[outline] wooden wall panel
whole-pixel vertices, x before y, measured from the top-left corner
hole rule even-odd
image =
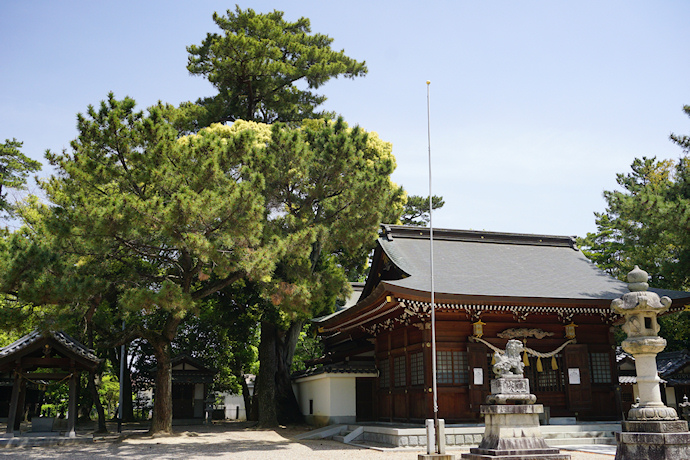
[[[378,409],[378,416],[380,420],[389,420],[391,416],[391,395],[386,391],[378,391],[378,402],[379,400]]]
[[[413,391],[409,393],[409,397],[410,413],[409,415],[411,419],[423,419],[427,418],[426,410],[426,394],[421,390],[419,391]]]
[[[405,330],[402,328],[392,331],[391,340],[391,348],[392,350],[405,347]]]
[[[618,419],[618,411],[616,401],[617,400],[610,395],[615,391],[609,386],[603,386],[599,387],[593,384],[592,391],[592,395],[593,407],[596,408],[597,415],[601,417],[606,417],[612,419]]]
[[[416,327],[409,327],[408,330],[408,345],[417,344],[421,343],[423,340],[423,334],[422,330],[421,330]]]
[[[439,389],[438,396],[438,404],[439,418],[444,418],[446,422],[450,421],[467,420],[473,417],[470,412],[467,391],[460,391],[460,389],[445,389]]]
[[[431,387],[431,351],[425,344],[431,340],[430,329],[399,325],[392,331],[383,331],[377,335],[377,359],[389,359],[391,367],[393,356],[406,355],[407,387],[395,389],[393,396],[378,390],[378,419],[418,420],[433,416],[431,397],[427,390]],[[487,311],[480,317],[485,324],[483,339],[500,348],[504,348],[508,339],[498,337],[499,333],[512,328],[537,328],[554,334],[540,339],[531,336],[526,339],[526,346],[541,352],[550,352],[559,347],[566,341],[563,319],[554,314],[543,315],[529,314],[525,321],[517,322],[511,313],[499,313]],[[601,385],[590,393],[591,403],[585,394],[583,404],[576,404],[569,409],[566,392],[532,392],[536,394],[538,403],[551,408],[551,416],[574,416],[576,411],[581,418],[599,414],[603,417],[616,417],[615,394],[612,385]],[[574,316],[573,321],[579,326],[576,330],[577,340],[583,351],[577,364],[583,371],[582,377],[588,379],[588,353],[610,352],[613,341],[610,326],[604,323],[599,315]],[[453,350],[468,351],[468,337],[472,335],[472,325],[466,314],[460,311],[437,311],[437,349],[442,350]],[[439,389],[439,410],[447,420],[464,421],[476,419],[479,414],[470,410],[470,385],[441,385]],[[410,366],[409,355],[424,350],[424,364],[425,382],[423,386],[410,387]],[[486,387],[493,376],[487,359],[485,371]],[[484,404],[485,390],[475,394],[477,404]],[[567,373],[565,360],[561,369]],[[585,390],[588,385],[584,383],[579,389]],[[612,369],[615,369],[615,360],[612,360]],[[480,366],[479,360],[473,365]],[[391,371],[391,380],[395,375]]]
[[[396,393],[392,395],[393,399],[393,418],[399,420],[403,419],[406,420],[408,416],[407,403],[407,398],[405,393]]]

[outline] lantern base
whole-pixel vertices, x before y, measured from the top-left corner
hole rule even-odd
[[[623,432],[616,434],[617,448],[615,460],[637,459],[660,460],[690,460],[690,432],[688,432],[688,423],[684,421],[633,421],[623,422],[622,426]]]

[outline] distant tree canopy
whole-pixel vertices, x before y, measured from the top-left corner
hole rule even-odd
[[[31,159],[22,153],[20,150],[23,144],[15,139],[10,140],[6,139],[5,143],[0,143],[0,210],[8,213],[12,212],[13,206],[7,199],[6,188],[25,189],[27,177],[31,173],[41,170],[41,163]]]
[[[428,226],[430,221],[429,198],[415,195],[407,196],[407,200],[400,218],[401,223],[405,225]],[[434,195],[432,198],[432,205],[434,211],[444,206],[445,202],[442,197]]]
[[[366,75],[367,69],[364,62],[358,62],[346,56],[343,51],[333,51],[330,46],[333,39],[325,35],[311,32],[309,19],[303,17],[294,22],[283,20],[283,12],[275,10],[271,13],[261,14],[251,9],[241,10],[238,5],[234,11],[228,10],[225,16],[214,13],[213,19],[223,33],[209,33],[200,45],[188,46],[189,58],[187,67],[191,74],[204,76],[218,89],[218,94],[198,101],[207,111],[205,119],[199,122],[203,127],[215,122],[226,122],[240,119],[270,123],[278,121],[299,123],[306,118],[331,118],[332,114],[314,111],[327,97],[312,92],[332,78],[343,76],[350,78]]]
[[[690,156],[690,137],[672,134],[670,139],[682,148],[683,156],[677,161],[648,158],[635,159],[631,166],[632,172],[616,175],[621,190],[603,192],[608,207],[604,213],[595,213],[597,232],[589,234],[578,242],[584,253],[601,268],[622,281],[636,264],[649,273],[651,286],[684,291],[690,290]],[[681,312],[660,318],[661,333],[669,342],[667,350],[687,348],[690,337],[690,312]],[[690,116],[690,106],[684,106],[684,112]]]
[[[607,208],[605,212],[595,214],[598,231],[587,235],[581,242],[584,251],[597,265],[620,280],[637,264],[649,273],[653,286],[681,290],[690,290],[690,156],[690,137],[672,134],[670,139],[682,148],[683,156],[676,161],[642,157],[633,161],[630,173],[617,175],[617,182],[622,190],[604,191]],[[684,112],[690,116],[690,106],[684,106]]]

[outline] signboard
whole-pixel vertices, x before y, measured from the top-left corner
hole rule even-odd
[[[483,368],[473,368],[473,384],[476,385],[483,385]]]
[[[568,379],[570,384],[573,385],[577,385],[581,384],[580,373],[580,372],[579,368],[569,368],[568,371]]]

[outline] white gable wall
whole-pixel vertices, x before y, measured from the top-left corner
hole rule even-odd
[[[296,379],[293,385],[300,408],[307,422],[313,425],[320,426],[343,423],[354,423],[356,419],[356,378],[367,377],[376,377],[376,373],[323,373]],[[312,410],[310,414],[310,405]]]

